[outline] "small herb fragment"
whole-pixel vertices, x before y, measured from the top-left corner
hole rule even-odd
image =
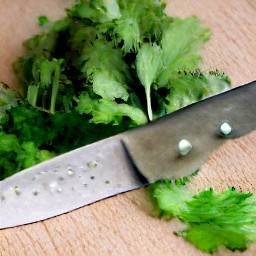
[[[155,204],[159,210],[160,216],[169,219],[176,217],[186,224],[186,229],[177,234],[193,244],[198,248],[206,252],[212,253],[222,246],[224,246],[231,250],[246,250],[251,243],[256,241],[256,198],[252,193],[238,192],[234,188],[230,188],[220,193],[215,192],[212,188],[199,193],[198,195],[193,195],[185,183],[179,180],[175,183],[169,180],[161,180],[149,186],[150,192]]]
[[[38,19],[38,24],[42,26],[43,25],[47,23],[48,23],[48,19],[47,16],[40,16]]]

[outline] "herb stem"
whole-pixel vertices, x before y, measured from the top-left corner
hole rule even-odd
[[[153,120],[153,116],[151,102],[151,93],[150,86],[146,86],[145,89],[146,94],[147,106],[147,111],[149,120],[151,121]]]

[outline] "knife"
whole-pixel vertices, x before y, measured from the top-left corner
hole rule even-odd
[[[20,172],[0,182],[0,229],[7,228],[35,222],[56,216],[114,195],[142,187],[159,179],[166,178],[173,179],[186,176],[199,169],[209,154],[223,143],[230,139],[238,138],[256,129],[256,81],[208,98],[169,114],[151,123],[83,147],[79,148]]]

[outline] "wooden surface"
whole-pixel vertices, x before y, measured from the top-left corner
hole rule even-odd
[[[141,189],[110,198],[61,216],[34,224],[0,231],[0,252],[3,256],[42,255],[149,255],[196,256],[207,255],[173,234],[173,231],[181,228],[177,220],[169,222],[162,221],[155,217],[145,189]],[[256,80],[256,0],[182,0],[172,0],[168,6],[168,14],[184,17],[194,14],[199,16],[213,32],[212,38],[203,51],[205,69],[212,69],[216,68],[227,73],[231,77],[234,86]],[[17,82],[12,74],[10,65],[15,58],[22,53],[21,41],[38,30],[35,20],[37,16],[46,13],[51,17],[57,17],[63,14],[63,6],[67,6],[73,1],[63,0],[0,0],[0,79],[17,89]],[[212,154],[206,162],[198,176],[192,180],[191,185],[197,191],[210,187],[220,190],[229,186],[233,186],[244,191],[256,192],[256,131],[244,137],[229,142]],[[256,243],[246,251],[233,253],[222,249],[213,255],[256,255]]]

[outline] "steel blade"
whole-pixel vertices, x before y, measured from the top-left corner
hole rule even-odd
[[[34,222],[42,220],[65,213],[83,206],[117,194],[144,186],[146,182],[142,180],[129,160],[118,135],[113,137],[70,152],[23,171],[0,182],[1,192],[0,229]]]

